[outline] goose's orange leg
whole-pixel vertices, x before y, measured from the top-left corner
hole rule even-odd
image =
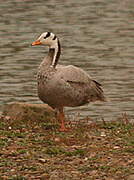
[[[59,111],[59,120],[61,124],[59,131],[64,132],[69,130],[65,127],[65,118],[63,110],[63,108],[60,108]]]

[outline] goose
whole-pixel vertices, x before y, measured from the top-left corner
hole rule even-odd
[[[60,131],[66,131],[68,130],[65,125],[64,107],[72,107],[81,106],[91,102],[94,102],[98,100],[101,101],[105,101],[105,97],[100,83],[92,79],[90,75],[80,68],[73,65],[68,65],[66,66],[57,64],[60,57],[61,52],[61,48],[59,39],[54,33],[50,32],[43,32],[39,37],[39,38],[32,43],[32,46],[39,45],[49,46],[49,50],[48,54],[41,63],[38,69],[37,77],[38,87],[38,95],[41,101],[48,104],[49,105],[56,110],[57,114],[57,117],[60,122]]]

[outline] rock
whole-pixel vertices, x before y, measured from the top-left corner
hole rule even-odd
[[[46,163],[50,160],[46,159],[40,158],[39,159],[38,158],[39,162],[44,163]]]
[[[31,104],[15,102],[15,103],[8,104],[4,106],[3,114],[2,115],[6,117],[10,117],[10,121],[23,122],[23,123],[26,122],[52,122],[52,118],[53,120],[55,116],[55,111],[49,106],[46,104]]]

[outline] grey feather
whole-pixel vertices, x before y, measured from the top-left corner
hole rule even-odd
[[[105,101],[105,99],[103,91],[100,84],[91,78],[92,77],[85,72],[85,71],[80,68],[70,65],[66,66],[60,65],[55,64],[54,68],[52,65],[54,55],[54,51],[53,49],[49,49],[49,51],[48,55],[43,61],[39,67],[38,74],[38,94],[40,99],[54,108],[61,108],[65,106],[70,106],[70,107],[83,105],[87,103],[99,100],[101,101]],[[60,54],[60,52],[58,52],[59,54],[58,58],[59,58]],[[56,64],[58,61],[58,59],[57,60],[56,58]]]

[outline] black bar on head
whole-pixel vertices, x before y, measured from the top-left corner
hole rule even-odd
[[[49,32],[47,32],[46,36],[43,38],[45,39],[50,36],[51,33]]]
[[[55,40],[57,38],[55,34],[54,37],[52,40]]]

